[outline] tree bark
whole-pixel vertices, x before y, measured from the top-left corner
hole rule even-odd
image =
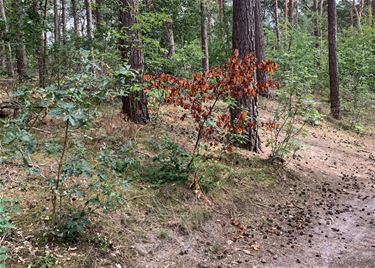
[[[318,0],[313,0],[312,8],[312,14],[313,32],[313,36],[318,37],[319,33],[318,28]]]
[[[91,44],[93,36],[92,25],[92,7],[91,0],[85,0],[86,18],[86,26],[87,36]]]
[[[265,58],[265,41],[263,25],[263,20],[261,2],[260,0],[255,0],[255,13],[254,11],[255,19],[255,43],[256,47],[255,54],[257,58],[258,63],[262,62]],[[257,81],[258,83],[262,83],[266,81],[266,76],[264,72],[257,71]],[[261,94],[266,93],[263,95],[267,95],[268,92],[261,92]]]
[[[251,52],[255,54],[256,49],[255,38],[255,0],[233,0],[233,35],[232,44],[233,50],[238,50],[240,57],[243,58]],[[236,99],[236,107],[231,109],[231,120],[234,121],[237,119],[239,114],[243,111],[247,111],[251,121],[256,127],[247,127],[246,132],[246,141],[240,145],[242,147],[254,152],[261,152],[261,144],[257,126],[258,110],[258,100],[257,96],[254,97],[242,95]],[[239,91],[244,92],[242,87]]]
[[[7,73],[12,76],[14,75],[12,53],[12,51],[10,43],[7,39],[4,43],[5,60]],[[6,12],[5,11],[4,0],[0,0],[0,10],[2,19],[5,24],[5,32],[3,36],[9,34],[9,26],[7,22]]]
[[[289,16],[288,17],[289,11],[288,12],[289,7],[289,0],[285,0],[285,8],[284,12],[285,28],[285,32],[287,32],[289,28],[289,20],[288,22]]]
[[[19,80],[23,81],[27,76],[27,66],[26,49],[24,33],[24,28],[23,30],[24,22],[24,4],[26,3],[21,2],[17,3],[15,0],[13,3],[13,9],[17,18],[14,25],[15,29],[15,40],[16,42],[15,47],[16,65],[16,69],[18,74]]]
[[[226,34],[225,19],[224,21],[225,15],[224,16],[225,10],[225,4],[224,0],[217,0],[218,14],[218,18],[220,34],[221,39],[224,45],[226,41]]]
[[[371,10],[373,21],[374,24],[375,22],[375,0],[372,0],[371,3]]]
[[[6,61],[5,56],[6,52],[5,45],[3,41],[2,40],[0,46],[1,44],[0,59],[0,66],[2,72],[3,70],[3,73],[6,69]],[[2,33],[0,33],[0,40],[4,39],[3,38]]]
[[[44,33],[45,24],[46,16],[46,12],[48,0],[44,0],[44,3],[38,0],[33,0],[33,11],[35,20],[35,25],[38,30],[37,31],[38,38],[36,46],[36,53],[38,61],[39,86],[43,88],[46,86],[46,56],[45,52]],[[42,16],[42,7],[44,8],[44,13],[43,11],[44,16]]]
[[[66,36],[67,24],[66,7],[66,0],[61,0],[61,16],[62,34],[62,41],[65,46],[66,43]]]
[[[101,30],[101,26],[103,22],[103,18],[101,10],[102,6],[102,0],[95,0],[95,13],[96,25],[96,29],[100,31]]]
[[[79,31],[80,33],[79,29],[80,25],[79,27],[79,21],[77,13],[77,4],[76,0],[71,0],[72,15],[73,19],[74,28],[74,32],[76,36],[79,36]]]
[[[275,26],[276,42],[276,49],[279,49],[280,47],[280,41],[281,39],[280,34],[279,21],[278,8],[279,10],[278,4],[278,0],[275,0],[274,16],[275,20]]]
[[[167,57],[170,58],[174,55],[176,50],[175,47],[175,41],[174,37],[173,24],[172,20],[171,20],[166,23],[166,35],[168,47],[168,52]]]
[[[294,25],[294,0],[288,0],[288,25],[289,29],[292,29]]]
[[[336,0],[328,0],[328,32],[329,54],[329,66],[330,88],[330,92],[331,112],[332,116],[336,119],[341,119],[340,102],[339,85],[338,64],[337,60],[336,39],[337,26],[336,9]]]
[[[202,63],[202,68],[204,72],[208,71],[209,69],[209,58],[208,39],[208,29],[207,12],[207,8],[204,0],[201,0],[200,6],[201,18],[201,46],[203,54]]]
[[[142,80],[144,68],[144,56],[142,50],[142,40],[141,31],[133,29],[133,27],[137,22],[137,17],[139,14],[139,10],[140,0],[121,0],[122,6],[120,17],[121,24],[127,33],[127,38],[120,40],[120,49],[123,60],[127,60],[132,69],[139,71],[139,80]],[[122,96],[122,111],[131,121],[144,124],[150,120],[147,104],[147,99],[144,91],[141,90],[136,92],[129,92],[127,96]]]
[[[60,43],[60,37],[61,33],[60,28],[60,24],[59,7],[59,2],[58,0],[54,0],[54,41],[56,45],[59,45]]]
[[[362,15],[364,8],[365,2],[364,0],[360,0],[359,5],[359,7],[357,8],[355,0],[353,0],[352,3],[352,7],[356,15],[357,21],[357,26],[360,31],[362,31]]]

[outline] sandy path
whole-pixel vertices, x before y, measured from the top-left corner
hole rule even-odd
[[[365,139],[355,139],[347,134],[330,129],[320,129],[309,129],[310,136],[302,140],[304,147],[303,157],[299,164],[295,162],[292,165],[294,169],[299,170],[314,181],[312,185],[321,186],[321,196],[317,195],[310,202],[312,210],[311,215],[315,224],[306,229],[306,235],[294,237],[295,246],[293,250],[285,250],[278,259],[269,266],[350,267],[375,267],[375,161],[374,156],[375,150],[374,141],[369,138]]]
[[[253,218],[261,221],[272,218],[272,223],[264,227],[250,227],[244,238],[229,244],[235,230],[230,223],[230,218],[217,215],[199,231],[186,236],[175,234],[168,243],[160,243],[154,239],[139,245],[145,249],[144,255],[137,259],[137,267],[197,267],[201,268],[222,267],[375,267],[375,145],[373,139],[356,136],[325,126],[317,128],[307,128],[309,135],[301,140],[304,147],[300,158],[289,163],[287,168],[291,170],[290,176],[286,175],[272,188],[256,190],[249,199],[240,201],[248,205],[250,200],[263,201],[262,207],[256,210],[241,220]],[[219,245],[223,248],[218,252],[212,252],[212,245]]]

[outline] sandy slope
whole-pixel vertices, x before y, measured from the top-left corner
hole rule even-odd
[[[137,246],[142,253],[135,263],[139,267],[293,267],[375,267],[375,145],[373,137],[362,137],[337,130],[325,123],[322,127],[307,128],[308,136],[301,139],[304,148],[299,159],[291,161],[288,165],[288,171],[279,177],[279,182],[270,188],[258,189],[246,200],[241,200],[235,207],[236,220],[247,223],[240,239],[234,239],[238,230],[229,215],[216,214],[210,221],[203,226],[203,230],[187,235],[182,235],[176,232],[168,242],[161,242],[156,239],[148,238]],[[245,208],[241,215],[241,203],[247,206],[257,206],[253,209]]]

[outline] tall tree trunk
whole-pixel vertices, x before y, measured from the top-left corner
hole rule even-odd
[[[204,72],[208,71],[209,69],[209,58],[208,39],[208,29],[207,12],[207,8],[204,0],[201,0],[200,6],[201,18],[201,46],[203,54],[202,63],[202,68]]]
[[[284,12],[285,28],[285,32],[287,32],[289,28],[289,19],[288,21],[289,17],[288,15],[289,13],[289,1],[291,0],[285,0],[285,5],[284,9],[285,8]]]
[[[62,36],[62,41],[65,46],[66,43],[66,36],[67,24],[66,7],[66,0],[61,0],[61,14]]]
[[[139,80],[142,80],[144,68],[144,56],[142,50],[142,40],[141,31],[138,29],[133,29],[133,27],[137,22],[137,17],[139,13],[140,0],[121,0],[122,6],[120,17],[121,24],[127,30],[127,38],[120,40],[120,49],[123,60],[128,60],[128,63],[131,67],[139,72]],[[127,96],[122,96],[122,111],[128,118],[130,120],[137,123],[146,123],[150,120],[147,104],[147,99],[144,91],[142,90],[137,92],[129,92]]]
[[[255,53],[256,49],[255,30],[255,0],[233,0],[233,36],[232,43],[233,50],[238,50],[240,57],[243,58],[251,52]],[[231,109],[231,120],[235,121],[238,116],[243,110],[247,111],[250,118],[255,127],[247,127],[246,132],[246,141],[240,146],[252,151],[257,152],[261,152],[261,144],[257,126],[258,110],[258,100],[257,96],[254,97],[242,95],[236,99],[236,107]],[[239,90],[243,92],[243,88]]]
[[[1,48],[0,55],[0,66],[2,72],[3,70],[3,73],[6,69],[6,61],[5,56],[6,52],[5,45],[3,41],[1,41],[1,46],[0,50]],[[0,40],[3,40],[3,37],[1,32],[0,35]]]
[[[294,0],[288,0],[288,15],[287,13],[288,19],[288,26],[291,30],[293,28],[294,24]]]
[[[46,85],[46,58],[44,42],[44,32],[46,16],[46,12],[48,0],[44,0],[44,3],[39,1],[40,0],[33,0],[33,9],[34,17],[36,21],[36,27],[38,30],[37,32],[38,38],[36,46],[36,53],[38,61],[39,86],[44,88]],[[44,8],[44,12],[43,13],[42,7]],[[44,14],[44,16],[41,15]]]
[[[336,43],[337,21],[336,16],[336,0],[328,0],[328,32],[329,54],[329,66],[330,88],[330,92],[331,112],[332,116],[337,119],[341,117],[340,104],[339,83],[338,66],[337,58]]]
[[[58,0],[54,0],[54,41],[56,45],[59,45],[60,43],[60,37],[61,33],[60,28],[60,24],[59,7],[59,2]]]
[[[6,69],[9,75],[13,76],[14,74],[13,65],[12,52],[11,46],[9,41],[5,41],[4,44],[4,49],[5,55]],[[5,25],[5,31],[4,35],[10,34],[9,33],[9,26],[7,22],[7,19],[5,11],[4,0],[0,0],[0,7],[1,17]]]
[[[226,41],[226,30],[224,18],[225,7],[225,3],[224,0],[217,0],[218,14],[218,18],[220,34],[220,37],[223,43],[224,45]]]
[[[354,11],[352,3],[350,1],[346,3],[350,4],[349,5],[350,22],[350,27],[353,32],[354,26]]]
[[[146,3],[148,10],[152,10],[153,8],[153,0],[146,0]]]
[[[79,19],[77,13],[77,3],[76,1],[78,0],[71,0],[72,16],[73,18],[74,32],[76,36],[79,36],[79,31],[80,33],[79,26]]]
[[[27,76],[27,69],[26,48],[24,34],[24,7],[25,3],[21,2],[17,3],[15,0],[13,3],[13,9],[15,13],[15,15],[17,19],[14,26],[15,28],[15,37],[16,43],[15,47],[16,65],[16,69],[20,80],[23,81]]]
[[[175,41],[174,37],[173,24],[172,20],[169,20],[166,24],[166,35],[168,47],[168,52],[167,57],[170,58],[174,55],[176,50],[175,47]]]
[[[275,0],[274,16],[275,22],[275,26],[276,42],[276,49],[279,49],[280,47],[280,38],[281,40],[280,34],[279,21],[278,8],[279,10],[278,4],[278,0]]]
[[[217,0],[218,14],[218,19],[220,24],[222,25],[224,22],[224,0]]]
[[[265,41],[263,25],[263,18],[262,13],[261,0],[255,0],[255,13],[254,11],[255,19],[255,45],[256,47],[255,54],[257,58],[258,64],[262,62],[265,58]],[[265,73],[260,71],[261,70],[257,70],[257,82],[260,83],[264,83],[266,80],[266,75]],[[266,96],[270,95],[268,90],[263,92],[259,92],[262,96]]]
[[[371,3],[371,11],[374,25],[375,23],[375,0],[372,0]]]
[[[358,8],[357,8],[355,0],[353,0],[352,3],[353,10],[354,10],[356,15],[357,21],[357,26],[360,31],[362,31],[362,16],[365,4],[365,2],[364,0],[360,0]]]
[[[91,44],[93,36],[92,25],[92,7],[91,0],[85,0],[86,18],[86,26],[87,36]]]
[[[319,17],[318,8],[319,10],[318,4],[319,6],[318,0],[313,0],[312,10],[313,14],[313,21],[312,19],[313,27],[313,35],[316,39],[316,44],[314,45],[318,48],[320,43],[319,40]]]
[[[95,14],[96,24],[96,28],[99,32],[101,30],[101,26],[103,22],[103,18],[101,10],[102,6],[102,0],[95,0]]]

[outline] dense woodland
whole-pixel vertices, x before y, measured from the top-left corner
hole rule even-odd
[[[374,176],[375,48],[375,0],[266,0],[0,0],[0,267],[251,267],[258,265],[268,267],[322,266],[369,267],[375,263],[374,246]],[[316,227],[323,235],[328,230],[344,238],[334,244],[329,233],[314,247]],[[368,241],[344,255],[328,248],[348,247],[359,243],[357,239]],[[357,209],[367,214],[354,216]]]

